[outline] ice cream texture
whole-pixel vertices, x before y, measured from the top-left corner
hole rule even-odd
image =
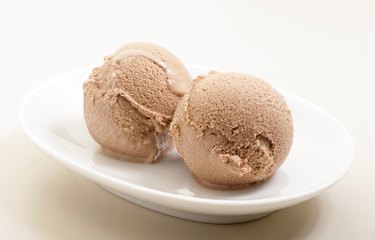
[[[174,55],[165,49],[151,43],[129,43],[120,48],[112,55],[105,57],[103,65],[93,69],[89,79],[84,82],[84,115],[87,127],[93,138],[105,149],[121,155],[128,159],[139,162],[151,163],[156,161],[161,152],[165,150],[171,142],[168,133],[168,129],[178,102],[187,89],[191,81],[189,73],[180,60]]]
[[[272,176],[285,160],[292,145],[293,133],[292,115],[283,97],[265,81],[249,75],[237,73],[211,73],[205,76],[201,76],[194,80],[190,88],[178,105],[170,128],[172,136],[179,153],[192,173],[198,181],[207,186],[215,188],[237,188],[247,186],[253,183],[265,180]]]

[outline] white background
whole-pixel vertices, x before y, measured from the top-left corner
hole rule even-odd
[[[190,239],[194,237],[209,239],[375,239],[375,234],[375,176],[374,129],[375,115],[375,5],[373,1],[296,1],[74,1],[0,1],[0,201],[0,239]],[[111,195],[87,180],[57,164],[32,145],[20,131],[17,112],[23,97],[34,88],[54,76],[79,68],[99,63],[103,56],[111,53],[125,43],[132,41],[146,41],[158,44],[172,51],[186,63],[200,65],[227,71],[240,71],[259,76],[277,86],[304,98],[326,110],[339,119],[352,133],[357,149],[356,160],[351,171],[342,181],[320,196],[304,203],[275,213],[261,220],[244,224],[223,226],[195,223],[170,217],[144,209]]]

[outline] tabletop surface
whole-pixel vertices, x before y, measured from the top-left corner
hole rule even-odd
[[[0,129],[0,239],[235,239],[375,239],[375,199],[374,184],[375,154],[373,147],[375,112],[375,3],[371,1],[271,1],[185,1],[40,1],[0,1],[0,107],[2,111]],[[100,62],[104,56],[111,53],[123,44],[132,41],[144,41],[156,43],[175,53],[183,62],[227,71],[244,72],[260,77],[323,108],[342,122],[352,134],[357,151],[352,169],[340,182],[319,196],[300,204],[276,212],[260,220],[242,224],[226,225],[204,224],[170,217],[135,205],[113,195],[81,176],[65,168],[47,156],[30,142],[21,131],[18,121],[18,110],[23,98],[37,86],[60,74]]]

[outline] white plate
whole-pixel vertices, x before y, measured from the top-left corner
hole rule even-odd
[[[341,179],[351,166],[354,156],[354,145],[348,132],[341,124],[327,113],[315,106],[289,93],[281,91],[293,113],[295,129],[294,143],[288,158],[275,175],[269,180],[242,190],[228,191],[211,190],[198,185],[174,150],[166,156],[158,163],[151,165],[139,164],[115,160],[101,154],[97,145],[89,135],[83,118],[82,101],[82,83],[88,76],[92,68],[85,68],[56,78],[44,84],[31,93],[25,100],[20,110],[20,117],[23,130],[33,142],[50,156],[65,166],[88,178],[117,195],[142,206],[173,216],[198,221],[212,223],[232,223],[252,220],[264,216],[273,211],[294,205],[317,195]],[[208,70],[191,66],[189,69],[193,76]]]

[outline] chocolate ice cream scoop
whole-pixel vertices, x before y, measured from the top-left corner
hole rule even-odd
[[[189,90],[181,100],[176,110],[170,129],[180,155],[197,180],[205,185],[216,188],[238,188],[267,179],[273,175],[286,158],[291,147],[293,135],[293,126],[291,113],[283,97],[266,82],[252,76],[238,73],[212,73],[205,76],[201,76],[194,80]]]
[[[168,129],[178,102],[187,89],[191,81],[191,77],[185,67],[178,58],[168,51],[158,46],[148,43],[131,43],[123,46],[112,55],[106,57],[103,65],[94,69],[88,80],[84,84],[84,114],[88,129],[93,138],[105,149],[111,150],[135,161],[148,163],[155,162],[160,153],[169,145],[170,141],[168,134]]]

